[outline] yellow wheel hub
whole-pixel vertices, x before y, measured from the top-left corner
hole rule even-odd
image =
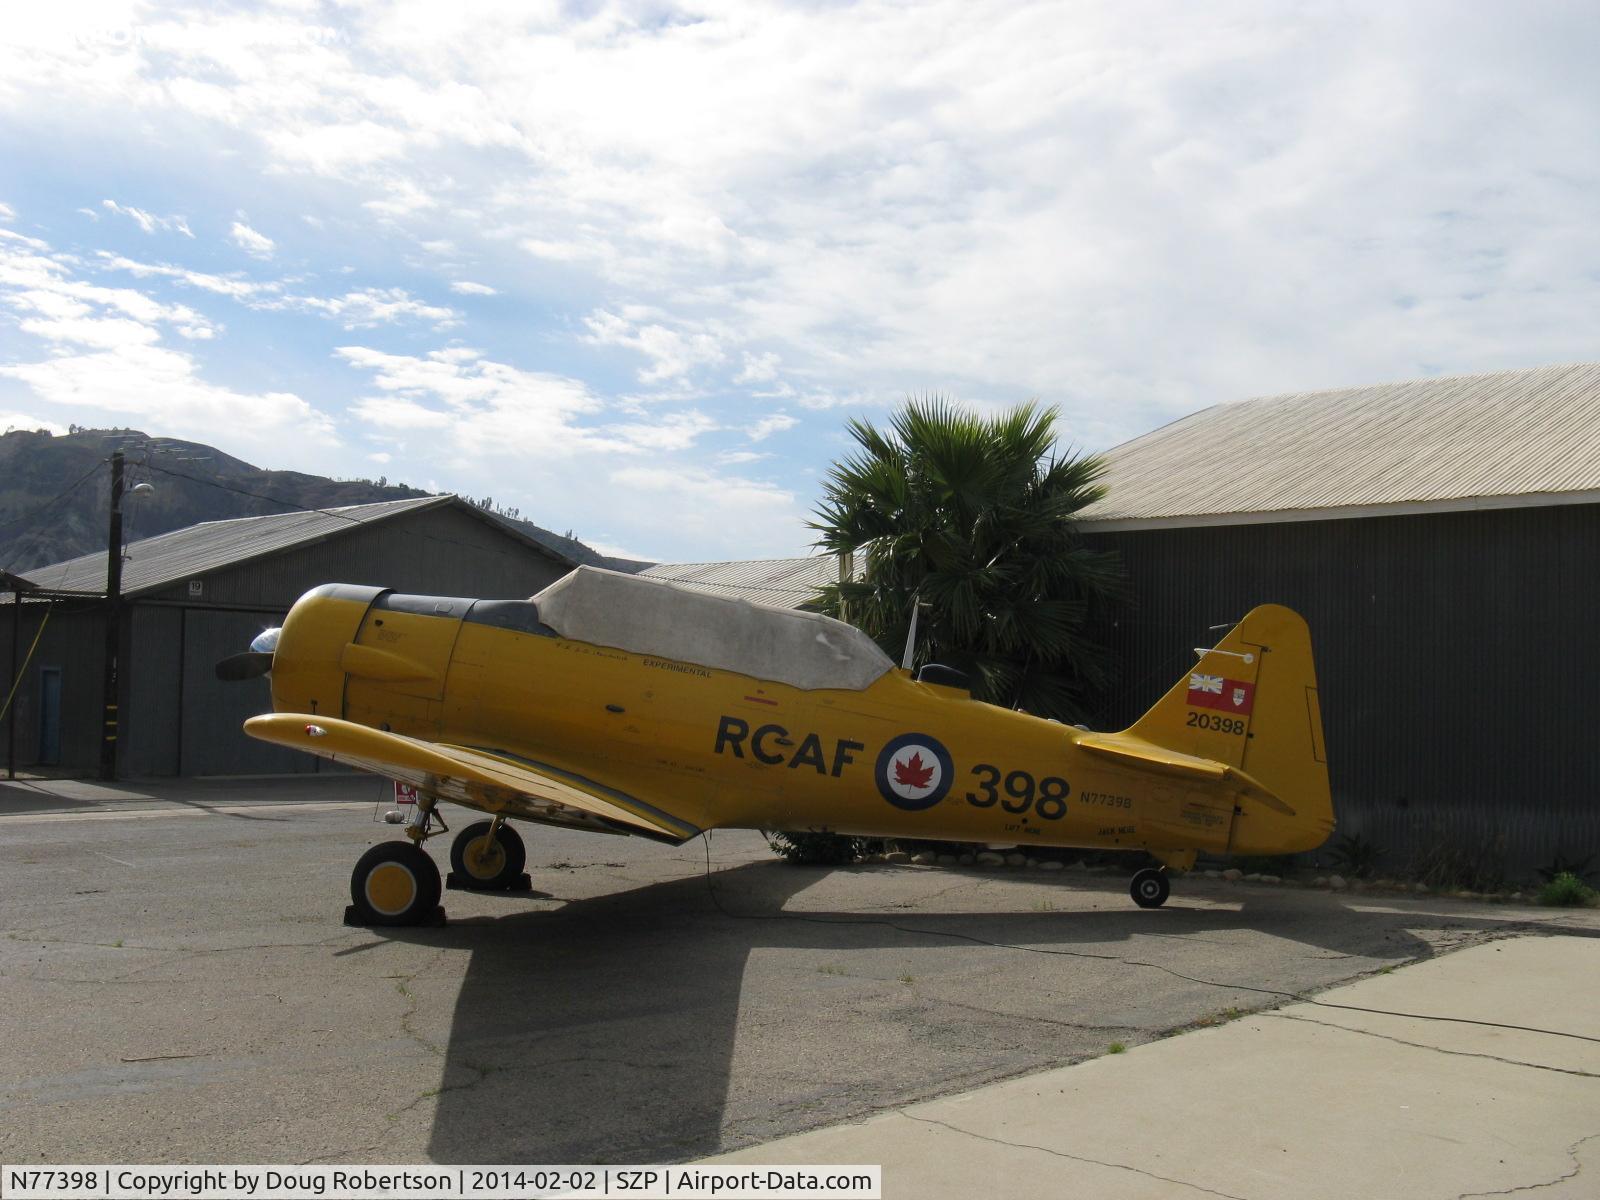
[[[506,858],[504,850],[498,839],[488,834],[469,842],[463,857],[464,864],[473,876],[480,879],[492,879],[498,875],[505,865]]]
[[[375,911],[385,916],[396,916],[406,911],[414,902],[418,894],[418,882],[410,869],[399,863],[387,862],[379,865],[368,873],[364,885],[366,899]]]

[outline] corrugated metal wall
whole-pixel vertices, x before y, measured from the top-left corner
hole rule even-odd
[[[1109,533],[1090,540],[1123,554],[1138,606],[1107,635],[1123,664],[1123,680],[1095,725],[1109,729],[1127,724],[1194,661],[1191,647],[1211,645],[1219,634],[1207,627],[1235,621],[1257,602],[1278,602],[1300,610],[1312,627],[1339,833],[1362,833],[1385,850],[1381,868],[1395,871],[1445,852],[1500,857],[1512,872],[1524,872],[1562,856],[1600,858],[1600,757],[1596,757],[1596,674],[1600,664],[1600,625],[1594,605],[1600,556],[1600,505],[1577,505],[1401,517]]]
[[[244,719],[271,707],[266,683],[222,684],[214,678],[214,663],[246,648],[255,633],[279,622],[295,598],[325,582],[365,583],[413,593],[523,599],[567,573],[559,562],[455,508],[401,514],[380,523],[352,527],[348,534],[202,576],[199,597],[191,596],[188,581],[128,602],[123,634],[121,776],[128,778],[170,775],[301,773],[317,770],[319,760],[252,740],[240,731]],[[18,695],[18,767],[38,766],[38,681],[40,667],[61,668],[61,767],[92,775],[99,764],[104,629],[97,600],[64,601],[57,608]],[[0,679],[9,688],[11,605],[0,606]],[[38,625],[40,605],[27,604],[22,617],[20,659]],[[4,754],[3,729],[0,725],[0,759]]]
[[[17,763],[18,769],[40,763],[41,674],[52,670],[60,672],[59,748],[61,765],[93,767],[98,764],[102,695],[102,665],[104,626],[95,601],[73,600],[52,604],[28,603],[23,606],[19,634],[18,663],[24,662],[47,609],[51,613],[33,658],[20,678],[15,702]],[[11,687],[11,629],[14,606],[0,606],[0,681],[0,697]],[[4,758],[6,730],[0,723],[0,759]]]

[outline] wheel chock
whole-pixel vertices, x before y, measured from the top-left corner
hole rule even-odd
[[[530,873],[523,872],[510,886],[496,890],[513,893],[528,893],[533,891]],[[446,874],[444,885],[446,889],[469,891],[483,891],[484,889],[472,887],[460,880],[457,872],[451,871]]]
[[[346,905],[342,922],[345,926],[357,928],[382,929],[396,928],[393,926],[377,926],[369,925],[360,920],[355,905]],[[435,907],[434,911],[428,919],[418,922],[416,926],[427,927],[442,927],[448,923],[446,911],[442,905]]]

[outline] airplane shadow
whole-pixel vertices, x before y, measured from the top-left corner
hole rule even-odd
[[[640,1163],[681,1161],[722,1150],[731,1089],[754,1087],[793,1056],[840,1054],[837,1010],[819,1010],[799,993],[819,983],[798,976],[780,1030],[746,1031],[735,1062],[746,964],[754,951],[948,948],[962,940],[1030,945],[1116,959],[1121,941],[1152,933],[1190,941],[1232,930],[1259,932],[1301,943],[1322,958],[1349,955],[1396,962],[1431,956],[1431,944],[1405,930],[1403,920],[1334,904],[1288,905],[1271,900],[1295,893],[1243,894],[1244,910],[1170,906],[1161,910],[959,913],[910,910],[781,914],[786,901],[827,873],[773,862],[748,864],[714,873],[715,897],[701,875],[569,903],[560,909],[465,920],[440,928],[383,931],[379,936],[471,952],[454,1013],[428,1154],[443,1163]],[[1184,984],[1144,970],[1138,984],[1147,991]],[[1452,923],[1480,929],[1496,924],[1476,917]],[[1281,978],[1241,982],[1283,987]],[[852,1071],[848,1056],[835,1070]]]

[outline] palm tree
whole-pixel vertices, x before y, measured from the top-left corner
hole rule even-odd
[[[969,673],[975,697],[1065,720],[1081,720],[1086,702],[1109,681],[1109,656],[1084,631],[1126,592],[1118,556],[1086,548],[1075,527],[1075,514],[1104,495],[1102,460],[1056,450],[1055,410],[1029,402],[992,417],[979,416],[933,396],[909,401],[891,416],[887,433],[857,419],[847,427],[859,450],[831,467],[814,522],[820,548],[852,556],[853,577],[822,589],[822,610],[860,626],[898,661],[915,602],[923,603],[914,664],[938,661]]]

